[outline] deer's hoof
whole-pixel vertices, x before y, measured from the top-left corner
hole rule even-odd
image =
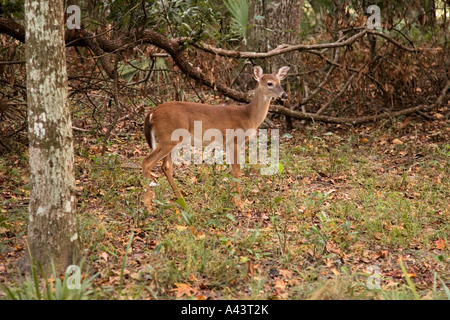
[[[234,207],[239,208],[243,208],[243,203],[239,196],[236,196],[232,197],[232,203]]]
[[[143,198],[143,202],[145,206],[146,207],[149,214],[153,213],[152,201],[151,192],[149,190],[145,190],[145,192]]]

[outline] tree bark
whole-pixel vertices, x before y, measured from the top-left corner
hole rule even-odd
[[[278,45],[283,44],[295,45],[302,42],[299,36],[302,14],[302,9],[304,4],[304,0],[277,0],[270,3],[270,16],[267,15],[268,23],[273,31],[269,40],[270,48],[276,48]],[[273,59],[273,71],[282,66],[287,65],[291,66],[291,72],[295,74],[300,72],[295,64],[292,64],[293,61],[299,61],[298,52],[294,51],[282,56],[278,56]],[[293,128],[292,118],[286,115],[285,120],[286,129],[290,132]],[[284,101],[284,106],[290,109],[295,105],[290,99]],[[289,80],[286,85],[286,87],[290,85]],[[290,87],[286,89],[290,92]]]
[[[31,180],[28,233],[28,252],[21,260],[22,271],[27,271],[31,263],[39,262],[46,271],[50,271],[53,265],[57,272],[62,272],[72,263],[77,251],[77,240],[74,192],[75,188],[73,144],[71,125],[71,115],[67,97],[68,93],[64,33],[65,26],[63,0],[43,0],[39,1],[25,0],[26,36],[26,62],[29,141],[29,157]]]

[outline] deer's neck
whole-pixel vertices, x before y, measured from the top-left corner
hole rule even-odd
[[[271,99],[271,97],[264,95],[260,89],[256,89],[254,96],[251,102],[246,106],[249,110],[249,114],[252,121],[256,130],[259,126],[264,120],[268,112],[269,107]]]

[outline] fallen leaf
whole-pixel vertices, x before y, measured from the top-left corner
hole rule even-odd
[[[409,278],[416,278],[417,277],[416,273],[410,273],[408,272],[407,274]],[[401,276],[404,277],[404,275]]]
[[[445,240],[443,238],[439,238],[438,240],[434,242],[436,246],[437,249],[439,250],[443,250],[445,247]]]
[[[383,258],[383,259],[387,257],[388,257],[389,253],[389,251],[387,250],[381,250],[379,253],[381,258]]]
[[[247,262],[248,270],[247,275],[252,276],[253,276],[255,272],[254,270],[254,266],[251,260],[248,260]]]
[[[102,257],[107,263],[108,259],[108,255],[107,252],[102,252],[100,255],[101,259]]]
[[[293,275],[293,272],[289,270],[284,269],[280,269],[279,271],[282,276],[288,278],[286,279],[290,279]]]
[[[98,154],[102,152],[102,147],[97,145],[91,145],[90,148],[89,147],[91,153]]]
[[[393,140],[392,143],[395,144],[400,145],[404,143],[399,139],[398,140],[397,138]]]
[[[196,240],[200,240],[205,239],[205,235],[204,232],[196,232],[198,233],[194,234],[194,236]]]
[[[181,225],[180,225],[176,225],[175,228],[179,231],[184,231],[189,227]]]
[[[407,117],[398,127],[398,129],[402,129],[405,128],[410,121],[411,119],[411,117]]]
[[[330,268],[330,269],[335,276],[339,276],[341,274],[339,272],[336,268],[332,267],[334,268]]]
[[[285,284],[284,280],[277,280],[275,283],[275,289],[277,289],[281,291],[284,291],[286,288],[286,282]]]
[[[184,295],[190,296],[193,291],[193,290],[188,284],[182,283],[174,283],[177,288],[172,290],[176,292],[176,296],[177,298],[181,298]]]
[[[141,276],[139,272],[133,272],[135,273],[131,273],[130,276],[133,280],[140,280],[141,278]]]

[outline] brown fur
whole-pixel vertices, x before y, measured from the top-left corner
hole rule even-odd
[[[226,141],[226,129],[241,129],[245,131],[249,129],[257,129],[264,120],[268,112],[271,99],[280,97],[287,98],[286,92],[281,87],[280,80],[286,76],[288,68],[283,66],[276,75],[270,74],[262,74],[261,67],[255,67],[253,76],[259,83],[253,99],[249,104],[242,106],[232,105],[218,106],[196,103],[175,101],[161,104],[148,113],[145,118],[144,133],[149,146],[153,149],[152,153],[143,159],[143,173],[145,178],[149,179],[151,170],[158,160],[163,159],[163,164],[162,168],[177,197],[182,197],[181,192],[176,186],[173,176],[171,154],[172,150],[180,141],[172,141],[172,133],[178,129],[184,129],[189,131],[192,136],[194,132],[194,121],[202,121],[202,137],[206,130],[214,128],[221,131],[224,140],[222,146],[235,148],[235,158],[237,154],[238,147],[234,141]],[[234,164],[230,164],[232,176],[238,179],[240,172],[240,165],[234,158]],[[144,200],[150,212],[151,208],[151,194],[149,188],[144,195]],[[232,180],[232,192],[237,193],[238,199],[235,204],[240,202],[239,184]],[[157,142],[157,146],[152,145],[152,131]]]

